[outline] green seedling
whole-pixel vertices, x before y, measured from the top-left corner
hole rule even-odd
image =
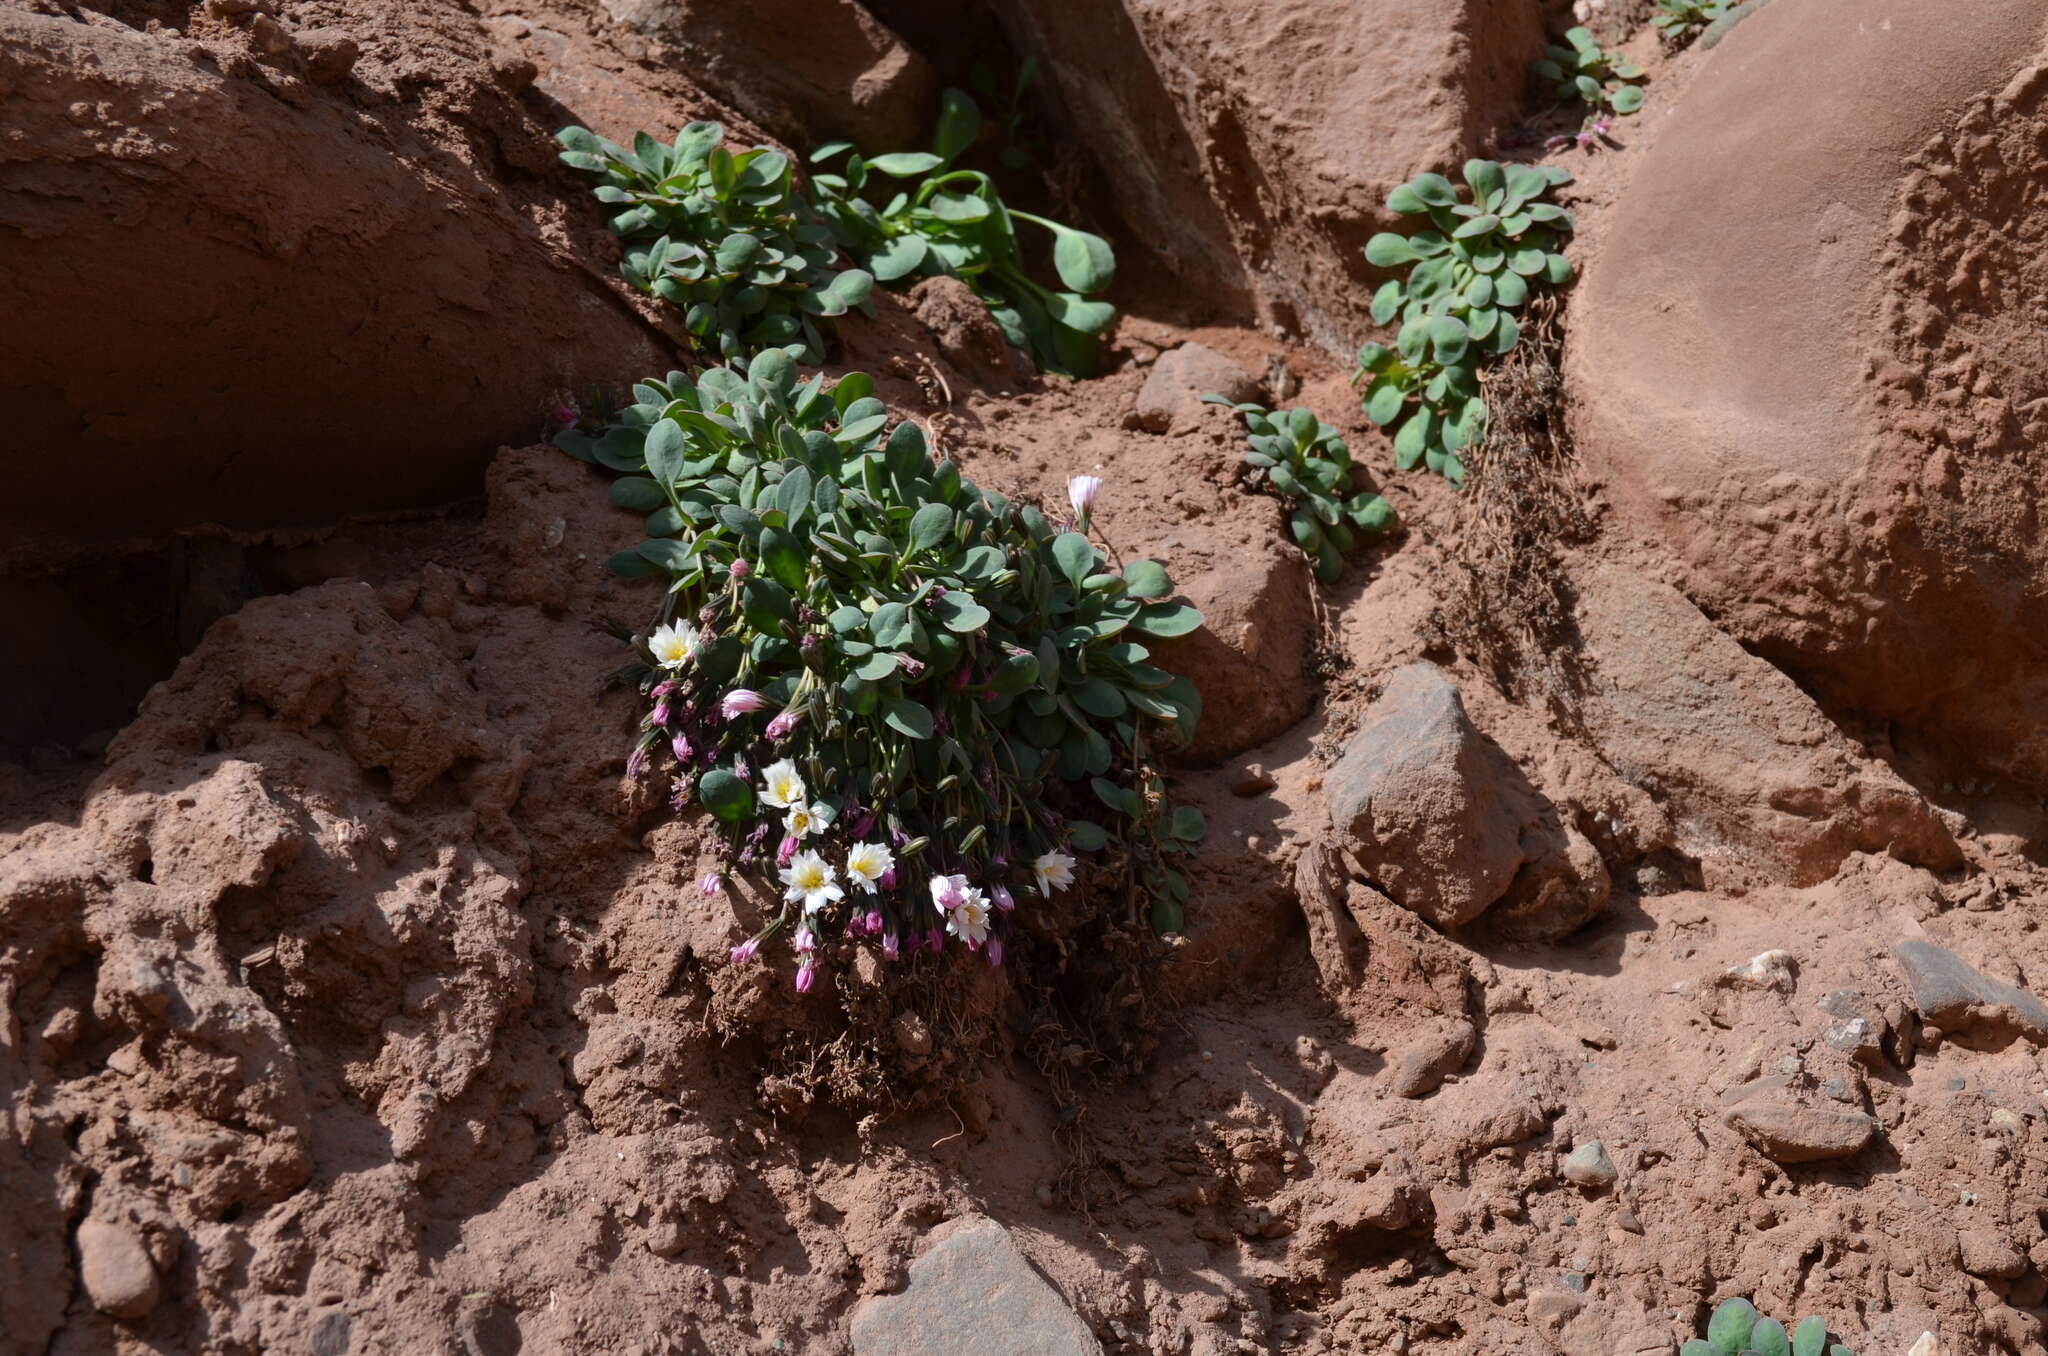
[[[1345,555],[1364,537],[1377,535],[1394,525],[1396,514],[1384,497],[1355,490],[1349,448],[1338,432],[1305,407],[1277,413],[1255,403],[1238,403],[1211,393],[1202,400],[1227,406],[1243,417],[1249,432],[1249,447],[1243,458],[1247,481],[1256,489],[1269,489],[1288,504],[1290,535],[1311,561],[1318,580],[1328,585],[1340,577]]]
[[[1632,115],[1641,109],[1644,91],[1632,82],[1641,79],[1643,70],[1624,56],[1604,51],[1587,28],[1575,27],[1565,33],[1565,45],[1548,45],[1545,57],[1531,64],[1531,72],[1551,86],[1557,106],[1583,101],[1592,117],[1601,114]]]
[[[1846,1345],[1829,1343],[1826,1321],[1816,1316],[1803,1319],[1789,1333],[1782,1323],[1765,1317],[1746,1298],[1731,1298],[1717,1307],[1709,1321],[1706,1337],[1688,1340],[1680,1347],[1680,1356],[1854,1356]]]

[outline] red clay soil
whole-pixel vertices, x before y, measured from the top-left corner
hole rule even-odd
[[[1099,535],[1120,555],[1162,559],[1212,622],[1173,658],[1204,687],[1210,727],[1176,784],[1209,818],[1184,936],[1168,946],[1138,1072],[1097,1082],[1020,1031],[1033,965],[892,971],[844,949],[804,999],[783,964],[728,964],[760,901],[700,895],[700,834],[657,775],[626,779],[633,699],[596,691],[651,602],[602,563],[640,535],[592,470],[523,435],[489,461],[480,510],[264,545],[293,586],[214,623],[91,765],[0,769],[0,1081],[14,1153],[0,1172],[0,1353],[849,1352],[854,1309],[895,1290],[947,1220],[978,1213],[1000,1220],[1109,1353],[1665,1354],[1729,1294],[1782,1316],[1819,1312],[1861,1356],[2026,1354],[2048,1346],[2048,1031],[1992,982],[2048,993],[2042,801],[1907,724],[1862,724],[1822,704],[1719,627],[1696,566],[1639,511],[1613,460],[1481,463],[1467,492],[1394,470],[1387,442],[1362,424],[1342,359],[1262,330],[1176,327],[1185,297],[1129,297],[1107,375],[1072,385],[1022,374],[952,287],[936,285],[846,327],[843,354],[984,485],[1058,504],[1070,473],[1105,476]],[[1351,868],[1336,771],[1355,731],[1389,719],[1389,678],[1423,660],[1458,687],[1464,728],[1560,846],[1468,928],[1438,931]],[[1281,508],[1235,482],[1239,432],[1219,408],[1141,420],[1140,396],[1162,353],[1191,340],[1337,423],[1404,523],[1321,589],[1282,542]],[[1780,0],[1714,50],[1663,58],[1638,34],[1652,94],[1615,151],[1566,153],[1584,282],[1563,313],[1567,377],[1581,402],[1597,380],[1577,301],[1625,251],[1632,193],[1684,148],[1681,119],[1822,0]],[[606,132],[698,111],[647,37],[578,8],[489,5],[480,24],[539,68],[538,94],[501,95],[534,121],[574,90]],[[293,27],[354,24],[394,82],[432,14],[352,0],[278,7]],[[1953,304],[1934,342],[1979,345],[2001,383],[2042,380],[2012,321]],[[1915,940],[1947,947],[1979,971],[1976,1000],[1929,1007],[1896,952]],[[594,249],[577,292],[657,342],[597,277],[610,259]],[[1969,246],[1931,227],[1888,277],[1906,287],[1912,266]],[[537,208],[552,171],[503,169],[509,202]],[[1531,365],[1494,397],[1560,413]],[[539,267],[590,222],[565,195]],[[1530,486],[1508,519],[1486,514],[1489,475]],[[2032,269],[2019,221],[1981,268]],[[120,7],[131,43],[145,18],[180,27],[185,5]],[[1604,1186],[1565,1159],[1596,1139],[1616,1172]],[[557,344],[519,334],[504,361],[549,362]],[[1541,516],[1557,530],[1515,556],[1506,541]]]

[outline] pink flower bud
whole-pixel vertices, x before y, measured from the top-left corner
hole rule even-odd
[[[706,873],[699,881],[699,887],[702,894],[706,897],[713,897],[722,893],[724,884],[721,873],[714,871]]]
[[[652,712],[652,724],[659,727],[668,725],[671,714],[671,708],[668,700],[664,698],[657,702]]]
[[[896,888],[898,882],[896,869],[892,866],[883,872],[876,882],[882,890],[892,890]]]
[[[766,700],[761,694],[751,689],[737,688],[725,694],[720,705],[721,714],[729,721],[736,719],[743,714],[758,712],[766,707]]]
[[[683,763],[689,762],[694,754],[694,748],[685,735],[678,733],[672,738],[671,745],[672,752],[677,761]]]
[[[777,861],[779,867],[787,867],[800,847],[800,840],[794,835],[788,835],[783,838],[778,850]]]
[[[644,768],[646,757],[646,750],[644,746],[636,746],[629,756],[625,771],[626,778],[630,780],[637,779]]]
[[[1007,912],[1014,909],[1015,905],[1014,897],[1006,886],[998,884],[992,887],[990,894],[992,901],[998,910]]]
[[[928,947],[935,954],[942,951],[944,943],[944,933],[942,928],[934,927],[929,930],[928,937]]]
[[[890,961],[896,961],[900,959],[900,940],[893,931],[883,932],[882,941],[882,952],[885,958]]]
[[[678,690],[679,684],[672,680],[666,680],[655,685],[650,691],[650,696],[658,701],[667,698]]]
[[[1069,502],[1074,511],[1076,529],[1086,530],[1092,510],[1104,483],[1101,477],[1083,475],[1072,477],[1068,483]]]
[[[813,986],[817,969],[815,960],[807,959],[800,964],[795,977],[794,986],[797,992],[801,994],[808,993]]]
[[[799,927],[794,937],[793,948],[798,955],[810,955],[816,951],[816,942],[815,935],[807,924]]]
[[[759,938],[752,938],[731,948],[730,953],[730,962],[736,965],[752,962],[759,954],[760,944]]]
[[[739,580],[746,578],[751,573],[751,567],[745,559],[735,559],[731,564],[729,572],[732,579]]]
[[[767,727],[767,737],[773,740],[779,740],[788,736],[802,719],[804,713],[799,710],[787,709],[772,719]]]
[[[865,932],[869,935],[877,935],[881,933],[884,925],[880,910],[870,909],[865,916]]]
[[[575,403],[565,401],[553,408],[552,415],[554,420],[566,427],[574,427],[581,417]]]
[[[1004,946],[1000,938],[991,937],[988,943],[987,956],[989,964],[993,967],[999,967],[1003,964]]]

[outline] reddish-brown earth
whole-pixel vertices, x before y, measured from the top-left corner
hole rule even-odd
[[[2020,1356],[2048,1346],[2048,1034],[2043,801],[2023,719],[2033,532],[2036,253],[2038,31],[1994,4],[1911,51],[1908,6],[1777,0],[1708,53],[1629,43],[1653,68],[1648,105],[1601,154],[1566,153],[1583,278],[1562,309],[1563,381],[1526,361],[1494,393],[1532,441],[1486,451],[1466,492],[1394,470],[1331,352],[1351,302],[1311,334],[1252,328],[1243,277],[1272,269],[1272,289],[1351,287],[1350,234],[1406,159],[1365,156],[1388,142],[1451,159],[1505,131],[1525,23],[1475,5],[1402,7],[1388,97],[1317,100],[1332,18],[1281,5],[1235,48],[1233,6],[1123,4],[1132,95],[1259,111],[1263,152],[1203,141],[1201,166],[1275,176],[1271,237],[1155,123],[1059,129],[1140,180],[1087,201],[1209,203],[1155,241],[1141,216],[1106,217],[1133,279],[1107,374],[1075,385],[1028,375],[956,284],[929,284],[843,331],[843,354],[983,484],[1056,503],[1070,473],[1104,475],[1099,534],[1119,554],[1161,558],[1211,622],[1172,657],[1204,687],[1207,723],[1176,784],[1210,821],[1184,937],[1172,942],[1130,1054],[1064,1062],[1023,1029],[1034,965],[888,978],[846,954],[804,1000],[781,968],[726,964],[759,901],[700,896],[697,826],[623,771],[635,711],[595,687],[650,604],[602,563],[638,533],[590,470],[532,439],[562,384],[677,360],[665,319],[624,299],[580,186],[548,165],[543,133],[574,117],[612,134],[718,112],[688,73],[732,66],[708,7],[533,5],[9,3],[0,161],[0,256],[50,319],[7,351],[82,373],[153,353],[146,478],[94,471],[96,426],[139,409],[80,382],[14,391],[8,532],[44,565],[90,547],[141,581],[184,580],[164,644],[136,658],[93,640],[125,594],[72,572],[5,578],[11,633],[73,627],[73,651],[9,670],[17,700],[54,713],[96,662],[161,679],[108,737],[38,741],[0,774],[0,1352],[872,1352],[915,1261],[998,1220],[1106,1352],[1666,1353],[1733,1293],[1782,1315],[1821,1312],[1859,1353]],[[1236,485],[1239,430],[1158,360],[1191,341],[1337,423],[1404,523],[1321,589],[1282,540],[1281,508]],[[1867,470],[1845,508],[1770,515],[1789,441],[1714,439],[1870,396],[1825,454],[1944,487],[1925,497]],[[918,41],[917,6],[817,2],[819,33],[851,22],[877,45],[791,64],[784,105],[886,114],[888,28]],[[104,164],[178,83],[264,145],[313,157],[276,175],[199,156]],[[1875,188],[1792,220],[1753,202],[1755,311],[1716,312],[1742,240],[1711,223],[1756,176],[1842,161]],[[131,310],[82,274],[142,234],[234,327],[166,348],[160,294]],[[106,222],[51,188],[68,124],[110,183],[171,214]],[[208,222],[343,219],[369,193],[353,253],[280,256]],[[266,65],[259,9],[287,36],[339,28],[362,49],[345,79],[314,82],[315,37]],[[1835,348],[1761,354],[1742,337],[1807,331],[1824,281],[1879,289],[1830,302]],[[1772,92],[1807,93],[1728,165],[1702,151]],[[32,56],[122,52],[131,102],[64,91],[106,73]],[[493,248],[492,286],[463,305],[418,280]],[[1051,6],[1020,0],[962,14],[1061,44]],[[337,349],[321,328],[373,298],[399,309]],[[1075,53],[1050,82],[1070,117],[1097,52]],[[325,448],[316,460],[276,420],[301,401]],[[53,236],[17,224],[61,200],[84,215]],[[307,278],[301,307],[251,281],[270,268]],[[440,233],[403,224],[441,193],[460,203]],[[397,504],[413,516],[308,527],[309,518]],[[1568,1155],[1597,1139],[1616,1174],[1605,1186]],[[1726,498],[1661,497],[1681,471]],[[223,448],[246,490],[208,487]],[[1912,115],[1838,119],[1868,98]],[[80,512],[102,479],[123,507]],[[1979,671],[2017,684],[1961,696]]]

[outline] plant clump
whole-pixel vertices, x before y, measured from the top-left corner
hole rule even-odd
[[[1007,206],[988,174],[954,166],[954,160],[980,138],[981,114],[971,95],[948,88],[931,150],[865,158],[848,142],[832,143],[812,153],[813,163],[842,162],[836,171],[818,173],[812,178],[818,206],[840,246],[885,286],[943,273],[961,277],[986,304],[1010,343],[1029,352],[1042,370],[1071,375],[1093,371],[1099,360],[1099,337],[1115,322],[1116,308],[1095,296],[1113,280],[1115,264],[1110,245],[1098,236]],[[1063,287],[1050,289],[1029,276],[1015,227],[1022,220],[1051,233],[1053,266]]]
[[[1740,0],[1657,0],[1657,12],[1648,20],[1668,41],[1681,45],[1698,37],[1703,30],[1735,8]]]
[[[1391,192],[1387,206],[1398,214],[1427,216],[1431,227],[1408,236],[1382,231],[1364,247],[1367,261],[1381,268],[1408,266],[1407,274],[1384,283],[1373,296],[1372,313],[1377,324],[1400,323],[1395,344],[1368,343],[1358,353],[1354,384],[1364,383],[1363,408],[1374,424],[1392,428],[1397,465],[1407,471],[1420,463],[1457,484],[1465,477],[1462,453],[1484,435],[1488,410],[1477,379],[1480,362],[1510,352],[1521,335],[1516,315],[1536,284],[1563,285],[1573,276],[1570,262],[1559,251],[1559,235],[1573,227],[1568,213],[1544,197],[1572,177],[1561,169],[1472,160],[1462,170],[1472,200],[1461,202],[1457,188],[1443,175],[1426,172]]]
[[[1557,108],[1579,101],[1588,108],[1588,119],[1632,115],[1640,110],[1645,92],[1635,82],[1645,74],[1639,66],[1623,55],[1604,51],[1586,27],[1568,29],[1564,44],[1548,44],[1545,57],[1530,64],[1533,75],[1550,85]]]
[[[797,188],[788,156],[766,147],[735,154],[723,147],[724,129],[715,122],[695,122],[684,127],[670,146],[640,132],[629,149],[576,125],[559,132],[563,162],[593,178],[597,199],[619,208],[608,225],[626,244],[620,271],[636,288],[685,308],[685,325],[709,350],[730,361],[778,346],[809,363],[822,362],[825,347],[817,322],[867,307],[874,277],[862,268],[836,269],[839,254],[832,232]]]
[[[952,461],[934,462],[918,424],[893,420],[864,374],[802,381],[789,355],[773,349],[739,365],[641,383],[617,423],[597,435],[570,429],[555,439],[568,454],[617,472],[612,501],[646,517],[647,540],[610,561],[615,572],[661,582],[660,606],[615,679],[636,686],[645,707],[628,774],[669,766],[679,808],[694,800],[713,822],[723,867],[700,882],[705,893],[721,893],[730,872],[764,877],[781,906],[733,954],[740,963],[786,932],[798,957],[797,988],[812,987],[825,941],[847,938],[873,946],[887,959],[956,942],[1000,965],[1013,910],[1074,885],[1085,855],[1118,845],[1091,886],[1123,893],[1164,932],[1178,927],[1188,883],[1171,863],[1202,838],[1200,811],[1168,805],[1154,762],[1158,749],[1190,735],[1200,707],[1193,684],[1154,665],[1147,642],[1185,635],[1201,624],[1158,564],[1138,559],[1114,570],[1085,535],[963,479]]]
[[[1243,417],[1249,432],[1249,447],[1243,458],[1247,481],[1256,489],[1270,489],[1288,504],[1290,533],[1311,561],[1318,581],[1328,584],[1340,577],[1345,555],[1364,537],[1375,536],[1393,526],[1397,515],[1384,497],[1354,488],[1349,447],[1336,430],[1305,407],[1277,413],[1253,402],[1235,403],[1227,397],[1210,393],[1202,400],[1227,406]]]
[[[1706,1338],[1690,1339],[1680,1349],[1680,1356],[1854,1356],[1847,1346],[1829,1343],[1826,1321],[1816,1316],[1804,1318],[1789,1332],[1780,1321],[1763,1317],[1747,1298],[1730,1298],[1717,1307],[1709,1321]]]

